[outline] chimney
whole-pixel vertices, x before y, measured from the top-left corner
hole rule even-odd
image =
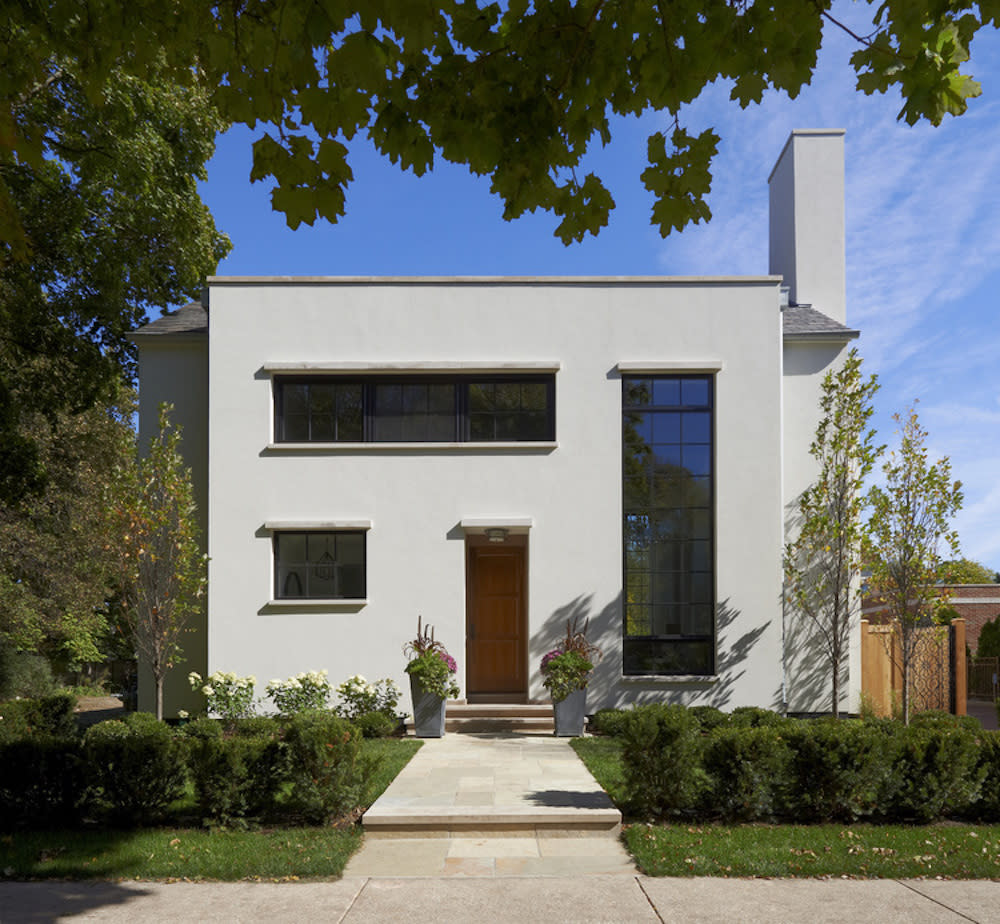
[[[846,323],[844,183],[844,129],[817,129],[792,132],[769,178],[769,273],[784,276],[791,304],[807,304],[840,323]]]

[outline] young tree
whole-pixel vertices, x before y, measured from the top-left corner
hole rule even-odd
[[[940,573],[940,580],[947,584],[983,584],[1000,583],[1000,574],[979,562],[964,557],[943,562]]]
[[[949,524],[961,507],[963,499],[960,482],[952,480],[950,462],[947,457],[929,465],[925,443],[927,434],[919,424],[916,412],[912,408],[904,421],[898,413],[894,419],[902,425],[900,447],[892,451],[882,468],[886,485],[871,487],[868,497],[871,512],[866,535],[866,559],[871,571],[871,594],[882,602],[891,622],[892,631],[885,636],[890,657],[902,673],[902,706],[904,722],[909,723],[914,662],[922,641],[921,629],[934,625],[939,611],[947,606],[948,600],[935,585],[939,578],[943,545],[956,557],[958,553],[958,536]]]
[[[163,718],[162,692],[165,675],[182,659],[181,638],[188,620],[198,606],[206,584],[205,558],[199,547],[191,478],[179,452],[180,431],[169,423],[170,405],[160,406],[159,432],[152,442],[146,457],[120,470],[115,492],[119,501],[112,510],[120,541],[120,571],[123,594],[123,619],[129,629],[138,659],[150,667],[155,685],[155,708],[157,719]]]
[[[862,562],[863,532],[861,517],[863,502],[863,484],[882,448],[874,446],[874,431],[867,426],[873,412],[872,399],[878,389],[877,376],[862,377],[860,355],[852,349],[841,368],[829,371],[823,381],[820,405],[821,417],[810,451],[819,466],[818,478],[799,498],[800,531],[795,539],[786,546],[784,560],[786,598],[794,610],[809,620],[820,642],[830,673],[832,714],[839,718],[841,680],[848,648],[850,630],[860,606],[858,579]]]

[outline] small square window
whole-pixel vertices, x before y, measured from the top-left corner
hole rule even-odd
[[[275,599],[363,599],[365,595],[365,533],[361,531],[284,531],[275,533],[273,541],[275,568]]]

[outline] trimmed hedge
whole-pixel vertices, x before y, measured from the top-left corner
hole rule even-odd
[[[85,778],[80,741],[76,738],[58,738],[47,735],[30,735],[16,740],[0,743],[0,829],[7,830],[19,827],[46,827],[71,825],[78,820],[85,793]]]
[[[366,785],[374,766],[360,756],[361,731],[349,721],[322,710],[299,712],[288,721],[284,739],[292,785],[291,804],[308,822],[319,824],[347,814],[361,804]]]
[[[705,773],[702,767],[703,741],[698,721],[684,706],[653,704],[638,707],[626,712],[621,734],[624,779],[631,807],[641,813],[660,817],[682,813],[694,807],[705,784]]]
[[[78,729],[75,714],[77,699],[73,694],[63,692],[32,699],[11,700],[0,704],[0,742],[12,741],[34,734],[69,738],[77,735]]]
[[[134,713],[121,720],[102,721],[88,729],[84,737],[84,752],[95,806],[117,824],[153,824],[162,817],[168,805],[182,794],[186,780],[186,743],[166,724],[145,713]]]
[[[273,812],[278,791],[286,776],[284,752],[277,738],[241,736],[227,738],[210,736],[197,736],[191,743],[188,764],[200,812],[204,823],[239,827]]]
[[[787,742],[774,727],[728,727],[721,725],[714,728],[706,740],[703,761],[709,784],[703,795],[702,810],[705,814],[718,816],[727,821],[748,821],[772,818],[786,799],[789,777],[788,770],[791,754]]]

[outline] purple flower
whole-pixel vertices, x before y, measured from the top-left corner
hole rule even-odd
[[[559,648],[548,651],[543,657],[541,661],[541,671],[545,673],[549,664],[554,658],[561,656],[564,652]]]
[[[457,673],[457,664],[454,658],[446,652],[442,651],[438,651],[437,653],[439,657],[447,666],[449,673]]]

